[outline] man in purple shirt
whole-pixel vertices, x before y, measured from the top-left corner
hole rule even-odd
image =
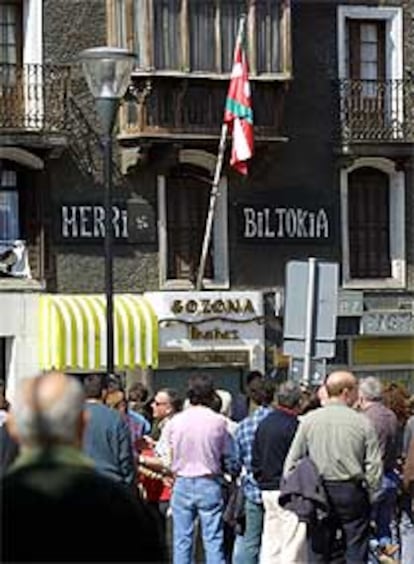
[[[206,564],[225,564],[223,540],[223,501],[221,479],[224,467],[230,468],[230,459],[232,451],[232,439],[227,430],[226,420],[210,408],[214,394],[213,379],[204,375],[195,375],[190,379],[188,393],[190,407],[175,416],[165,430],[171,451],[171,466],[175,479],[171,503],[173,523],[173,564],[192,564],[195,517],[199,516],[201,527]]]

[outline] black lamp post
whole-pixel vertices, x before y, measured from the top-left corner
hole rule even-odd
[[[88,86],[95,100],[96,107],[102,126],[102,143],[104,155],[104,182],[105,236],[104,240],[105,276],[107,350],[106,367],[107,376],[114,375],[114,335],[113,312],[113,247],[112,204],[112,132],[115,121],[120,100],[124,95],[128,86],[134,63],[135,55],[121,48],[105,47],[98,47],[85,50],[80,53],[80,59]]]

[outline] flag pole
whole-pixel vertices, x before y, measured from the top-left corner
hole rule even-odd
[[[226,144],[227,133],[228,127],[227,123],[223,123],[221,130],[221,135],[219,145],[218,154],[213,182],[210,195],[209,206],[206,222],[203,242],[196,283],[196,289],[201,291],[207,257],[211,236],[215,210],[216,203],[219,192],[218,191],[220,182],[223,163]]]
[[[202,248],[196,282],[196,291],[202,290],[204,273],[206,264],[207,256],[210,243],[214,217],[216,203],[219,192],[219,187],[225,151],[228,128],[228,124],[224,122],[221,129],[221,133],[215,171],[213,182],[210,194],[209,207],[206,222]],[[246,15],[242,14],[240,18],[237,39],[237,43],[242,35],[246,19]]]

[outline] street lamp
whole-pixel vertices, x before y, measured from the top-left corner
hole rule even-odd
[[[134,64],[135,56],[127,50],[105,46],[83,50],[79,55],[87,83],[91,93],[95,100],[96,108],[103,129],[102,140],[104,163],[104,169],[103,173],[104,185],[105,232],[104,239],[105,274],[106,316],[107,349],[106,368],[107,376],[114,375],[114,335],[113,312],[113,255],[112,248],[113,244],[112,219],[112,132],[115,121],[120,100],[124,95],[128,86]]]

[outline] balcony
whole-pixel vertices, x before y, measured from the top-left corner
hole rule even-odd
[[[219,137],[228,85],[228,80],[215,80],[189,77],[185,78],[156,76],[135,82],[123,105],[121,116],[121,131],[120,140],[124,142],[130,140],[147,138],[191,140],[204,140],[215,139]],[[283,106],[285,94],[285,86],[280,83],[251,82],[256,141],[281,141]]]
[[[355,143],[394,144],[405,144],[414,142],[414,86],[409,80],[355,80],[347,79],[339,81],[340,119],[340,126],[341,140],[344,145]]]
[[[30,64],[19,67],[14,65],[0,64],[0,131],[1,135],[28,133],[45,134],[62,133],[65,125],[66,115],[66,105],[69,89],[69,83],[70,67],[46,65]]]

